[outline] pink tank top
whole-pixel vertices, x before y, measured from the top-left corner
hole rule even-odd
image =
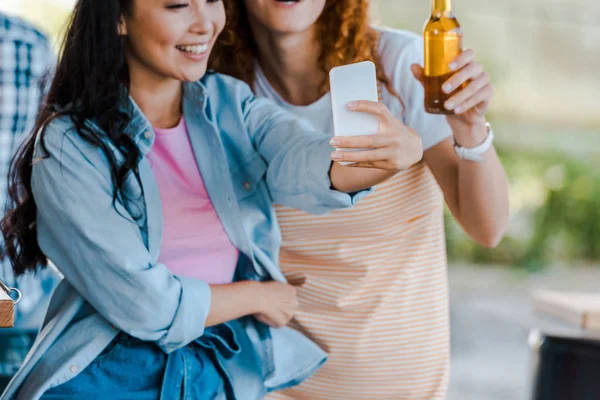
[[[230,241],[214,208],[206,190],[192,149],[184,118],[176,127],[168,129],[154,128],[156,138],[152,148],[147,156],[159,187],[164,217],[164,229],[159,261],[164,264],[175,274],[200,279],[212,284],[224,284],[232,281],[239,253]]]

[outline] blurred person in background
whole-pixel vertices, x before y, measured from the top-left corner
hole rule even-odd
[[[25,137],[33,128],[37,115],[50,82],[50,72],[55,60],[47,37],[31,25],[18,18],[0,13],[0,209],[4,212],[7,196],[7,177],[10,160]],[[15,280],[9,260],[0,261],[0,278],[10,286],[19,288],[23,295],[15,310],[15,327],[10,329],[0,329],[0,392],[4,388],[13,374],[17,371],[34,339],[45,312],[49,296],[58,278],[53,270],[47,269],[36,274],[29,273]]]
[[[265,0],[226,0],[227,24],[215,47],[210,67],[246,81],[259,96],[268,98],[293,113],[306,119],[319,131],[333,132],[328,73],[332,67],[369,60],[377,66],[381,101],[398,121],[420,133],[424,148],[424,160],[375,188],[374,193],[351,210],[336,211],[326,216],[313,216],[289,207],[278,207],[278,218],[282,231],[281,267],[289,280],[298,283],[299,308],[295,327],[309,335],[329,353],[329,360],[316,375],[300,385],[275,395],[279,399],[343,400],[356,399],[443,399],[446,395],[449,373],[449,323],[446,252],[443,217],[444,199],[455,217],[471,238],[486,247],[493,247],[500,241],[508,225],[508,185],[504,170],[491,143],[493,137],[485,118],[494,94],[490,78],[471,50],[464,51],[450,67],[458,72],[447,83],[447,94],[470,82],[446,102],[446,108],[457,112],[447,117],[425,113],[422,82],[423,38],[407,31],[373,28],[368,19],[369,0],[311,0],[289,1]]]

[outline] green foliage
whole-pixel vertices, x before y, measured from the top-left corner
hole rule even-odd
[[[449,257],[454,260],[467,260],[471,262],[512,264],[530,270],[538,270],[550,263],[561,261],[600,261],[600,166],[597,160],[583,161],[557,152],[541,154],[510,150],[500,152],[511,184],[511,226],[507,235],[496,249],[485,249],[476,245],[464,234],[448,214],[446,224]]]

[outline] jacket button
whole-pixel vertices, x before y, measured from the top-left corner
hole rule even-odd
[[[252,188],[252,184],[250,182],[246,181],[243,185],[246,190],[248,191]]]
[[[78,366],[74,364],[75,365],[71,365],[69,369],[71,373],[72,373],[76,374],[75,373],[79,372],[79,366]]]
[[[226,198],[227,203],[230,205],[232,204],[232,197],[229,195],[227,195]]]
[[[148,130],[144,132],[144,136],[146,139],[150,139],[152,136],[152,131]]]

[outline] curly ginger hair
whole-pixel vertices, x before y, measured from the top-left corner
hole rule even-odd
[[[379,35],[369,22],[369,0],[327,0],[323,11],[316,23],[321,45],[321,54],[318,61],[320,69],[326,73],[326,77],[320,88],[320,96],[329,91],[328,71],[337,66],[364,61],[371,61],[375,64],[379,83],[385,86],[389,93],[397,97],[404,108],[404,103],[384,72],[378,51]],[[214,70],[240,79],[253,86],[255,75],[255,61],[258,51],[246,14],[247,12],[242,0],[224,0],[227,19],[226,24],[212,52],[209,63],[209,68]]]

